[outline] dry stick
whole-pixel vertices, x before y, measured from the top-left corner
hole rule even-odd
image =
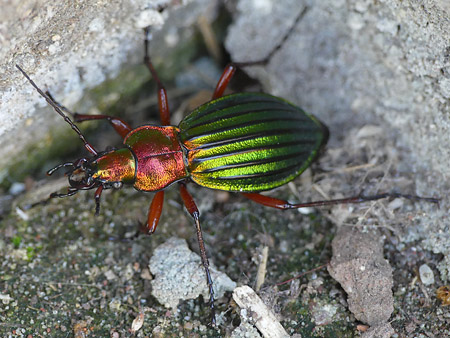
[[[233,292],[233,298],[240,308],[247,310],[247,315],[253,319],[255,325],[264,337],[284,338],[290,337],[289,336],[272,311],[265,305],[261,299],[255,292],[255,291],[248,286],[244,285],[235,289]]]
[[[266,273],[267,271],[266,267],[267,267],[268,256],[269,248],[268,246],[264,246],[262,250],[262,256],[261,261],[258,267],[256,283],[255,290],[259,291],[261,287],[264,282]]]

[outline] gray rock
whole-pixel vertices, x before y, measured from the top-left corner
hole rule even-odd
[[[185,240],[173,237],[155,249],[149,263],[150,272],[156,277],[151,281],[152,287],[152,295],[162,304],[169,308],[175,309],[181,300],[195,299],[202,294],[204,299],[209,299],[209,291],[206,283],[206,279],[200,256],[193,252],[189,249]],[[219,272],[212,264],[210,270],[214,288],[215,298],[219,298],[223,296],[226,291],[231,291],[236,287],[236,283],[223,273]]]

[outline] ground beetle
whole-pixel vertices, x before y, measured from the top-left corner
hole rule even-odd
[[[49,198],[71,196],[82,190],[95,189],[96,214],[100,211],[100,195],[104,189],[119,188],[124,184],[133,185],[137,190],[156,192],[150,206],[145,230],[149,235],[155,231],[162,211],[165,188],[177,181],[185,207],[195,221],[200,253],[208,282],[212,323],[215,323],[213,286],[199,219],[199,212],[192,197],[186,188],[186,182],[192,181],[203,187],[240,193],[255,202],[279,209],[290,209],[346,203],[357,203],[389,197],[401,197],[411,199],[423,199],[437,204],[438,199],[393,193],[385,193],[372,196],[362,196],[297,204],[258,194],[263,191],[286,184],[302,173],[318,155],[321,148],[326,144],[328,137],[328,128],[316,118],[283,99],[262,93],[241,93],[222,96],[237,68],[259,64],[265,64],[284,42],[292,30],[292,26],[278,44],[265,59],[256,62],[230,63],[225,69],[213,93],[212,100],[200,106],[183,119],[178,126],[171,126],[167,94],[151,62],[148,52],[148,29],[146,33],[144,61],[157,84],[159,109],[162,126],[144,125],[134,129],[121,119],[113,116],[73,114],[54,100],[50,94],[42,91],[18,65],[15,65],[35,88],[78,135],[92,156],[61,164],[48,171],[49,176],[61,167],[69,167],[67,174],[70,187],[66,194],[52,193]],[[123,148],[98,152],[85,138],[81,132],[64,111],[71,114],[75,122],[106,119],[123,139]],[[306,8],[296,18],[295,23],[306,13]]]

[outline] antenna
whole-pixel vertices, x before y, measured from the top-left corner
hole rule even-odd
[[[56,112],[65,120],[78,135],[84,144],[85,148],[94,155],[98,155],[98,153],[90,143],[86,140],[84,136],[79,129],[68,116],[64,114],[64,113],[55,102],[55,101],[42,91],[21,67],[16,64],[16,68],[18,68],[20,72],[24,75],[31,84],[38,92]]]

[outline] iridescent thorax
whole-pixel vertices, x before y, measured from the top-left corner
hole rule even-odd
[[[107,152],[100,156],[92,162],[91,166],[92,166],[94,173],[92,176],[94,179],[98,179],[104,182],[122,182],[126,184],[134,183],[135,175],[135,158],[131,151],[127,148],[124,148],[108,152]]]
[[[162,127],[158,126],[144,125],[133,130],[125,137],[124,143],[133,153],[136,158],[137,163],[134,187],[139,190],[146,191],[156,191],[164,188],[174,182],[186,178],[188,175],[183,158],[183,152],[178,139],[179,130],[177,127],[169,126]]]

